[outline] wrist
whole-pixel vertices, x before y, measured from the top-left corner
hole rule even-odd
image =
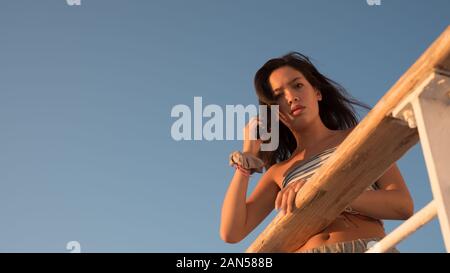
[[[245,177],[249,178],[251,175],[250,170],[246,169],[245,169],[237,164],[233,164],[233,166],[237,172],[241,174]]]
[[[229,164],[230,166],[239,167],[245,174],[247,173],[252,174],[256,172],[262,173],[264,165],[264,162],[257,156],[252,153],[247,151],[242,152],[238,151],[235,151],[230,154],[229,159]]]
[[[258,155],[258,151],[255,151],[249,148],[245,148],[245,146],[242,150],[242,153],[246,153],[250,154],[254,156],[257,156]]]

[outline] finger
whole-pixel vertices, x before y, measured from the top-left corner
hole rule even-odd
[[[251,118],[247,124],[247,127],[251,127],[256,125],[257,121],[255,117]]]
[[[287,194],[287,191],[294,189],[295,189],[295,188],[297,184],[297,182],[293,181],[295,182],[292,182],[286,185],[283,189]]]
[[[306,182],[306,180],[302,180],[298,182],[295,187],[295,192],[298,192],[299,189],[303,187]]]
[[[281,210],[284,216],[286,214],[287,204],[287,196],[286,192],[282,194],[281,209]]]
[[[256,139],[255,129],[257,125],[257,122],[255,118],[252,118],[248,123],[243,129],[244,139]]]
[[[287,202],[288,208],[288,212],[292,213],[294,209],[295,203],[295,201],[296,193],[293,190],[289,191],[289,193]]]
[[[279,116],[282,121],[284,122],[288,121],[288,119],[286,115],[284,113],[280,112],[279,111]]]
[[[264,126],[264,123],[258,119],[254,119],[252,122],[252,125],[250,126],[257,128],[258,126],[260,127]]]
[[[250,132],[250,130],[256,126],[256,123],[254,121],[250,121],[247,125],[245,128],[244,126],[244,130]]]
[[[286,122],[286,120],[283,114],[280,112],[279,115],[279,119],[284,122]]]
[[[281,192],[283,191],[280,190],[277,195],[275,202],[275,208],[277,211],[280,207],[281,203],[281,194],[282,196]]]
[[[258,123],[259,127],[264,128],[266,128],[264,123],[262,121],[258,121]]]
[[[256,121],[260,124],[264,124],[264,121],[267,121],[267,117],[266,119],[259,118],[258,117]]]

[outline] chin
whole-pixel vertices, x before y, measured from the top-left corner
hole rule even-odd
[[[295,128],[296,130],[300,130],[305,128],[309,126],[310,122],[308,120],[297,117],[294,121],[295,122],[291,123],[292,128]]]

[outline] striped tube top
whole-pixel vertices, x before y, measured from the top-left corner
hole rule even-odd
[[[324,164],[327,159],[331,156],[338,146],[325,150],[315,155],[303,162],[296,166],[287,174],[282,183],[282,188],[286,187],[290,183],[302,179],[306,179],[307,181],[314,175],[316,170]],[[369,190],[375,190],[379,189],[379,185],[375,182],[366,189]]]
[[[322,166],[325,161],[331,156],[338,146],[325,150],[315,155],[303,162],[296,166],[287,174],[282,183],[283,188],[290,183],[302,179],[306,179],[307,182],[314,174],[317,169]],[[347,207],[344,211],[348,213],[360,217],[367,217],[375,220],[379,222],[383,227],[384,225],[383,220],[369,217],[365,216],[354,210],[350,207]],[[380,189],[379,185],[378,186],[377,181],[365,189],[367,190],[376,190]],[[352,222],[345,214],[341,214],[338,218],[342,218],[348,223]]]

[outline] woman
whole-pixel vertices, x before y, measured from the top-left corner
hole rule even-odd
[[[225,196],[222,211],[220,233],[222,239],[229,243],[237,243],[244,238],[269,215],[274,208],[280,210],[283,215],[291,213],[295,206],[295,194],[308,180],[314,172],[334,151],[358,123],[351,104],[355,104],[370,109],[370,107],[345,96],[346,91],[342,87],[319,72],[305,55],[294,52],[281,57],[269,60],[256,73],[254,82],[260,105],[279,105],[279,146],[275,151],[267,152],[260,151],[261,140],[250,140],[249,134],[257,125],[264,126],[258,119],[254,118],[244,128],[243,152],[234,152],[230,157],[230,163],[237,168]],[[381,240],[385,235],[382,219],[405,220],[413,214],[413,201],[395,162],[377,181],[357,198],[327,227],[298,248],[295,252],[363,252],[367,250],[369,242]],[[249,198],[246,198],[250,174],[256,171],[261,172],[263,166],[266,170]],[[389,252],[399,252],[394,248]]]

